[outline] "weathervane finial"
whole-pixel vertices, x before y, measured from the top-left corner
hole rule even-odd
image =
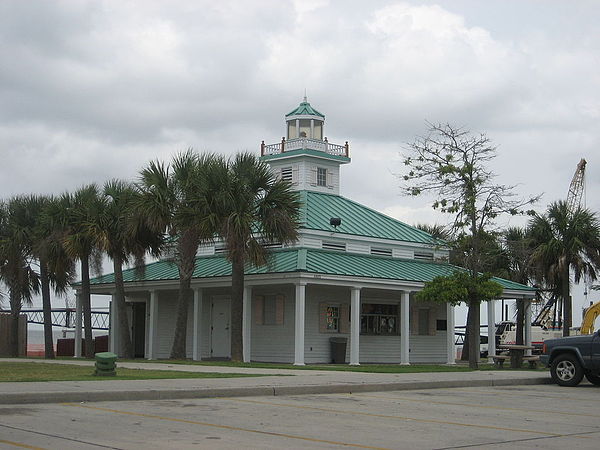
[[[306,87],[305,89],[304,98],[304,102],[307,102],[307,96]]]

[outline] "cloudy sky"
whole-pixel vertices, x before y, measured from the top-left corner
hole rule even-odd
[[[600,117],[600,1],[457,0],[447,1],[329,1],[325,0],[267,1],[11,1],[0,1],[0,198],[27,192],[59,193],[92,181],[101,183],[112,177],[134,178],[141,167],[153,158],[168,160],[173,153],[189,147],[228,154],[241,150],[259,151],[260,142],[275,143],[284,135],[284,115],[300,103],[306,89],[310,103],[326,115],[326,135],[337,144],[349,140],[353,162],[342,170],[342,194],[409,223],[444,221],[430,210],[431,199],[401,197],[395,175],[402,170],[400,154],[407,143],[426,130],[426,122],[447,122],[487,134],[499,148],[493,167],[501,183],[514,184],[523,196],[545,193],[538,207],[541,211],[550,201],[565,197],[578,160],[587,158],[586,198],[588,207],[600,211],[600,131],[598,125]]]

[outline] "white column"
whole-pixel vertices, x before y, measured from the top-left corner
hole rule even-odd
[[[449,303],[446,304],[447,326],[447,342],[446,340],[447,348],[447,364],[452,365],[456,364],[455,332],[454,306]]]
[[[118,350],[118,313],[114,294],[112,295],[110,305],[110,319],[109,342],[109,351],[117,354]]]
[[[82,301],[80,293],[76,293],[76,301],[75,324],[75,330],[74,353],[74,357],[78,358],[82,356]]]
[[[251,362],[251,305],[252,291],[251,287],[245,286],[243,293],[243,316],[242,327],[243,349],[243,362]]]
[[[148,346],[147,359],[157,359],[158,327],[158,294],[156,290],[150,290],[150,296],[148,306],[148,317],[149,315],[148,324]]]
[[[400,350],[401,360],[401,365],[409,365],[409,353],[410,349],[409,345],[410,333],[410,299],[409,301],[410,291],[403,291],[401,295],[401,324],[400,322],[401,330],[401,346]]]
[[[524,306],[525,310],[524,319],[524,345],[531,346],[532,344],[532,335],[531,324],[532,320],[531,301],[532,299],[528,298],[524,298]],[[525,356],[531,356],[532,352],[531,350],[525,350]]]
[[[494,363],[492,356],[496,354],[495,329],[495,312],[496,300],[489,300],[487,306],[488,337],[488,359],[490,363]]]
[[[350,348],[350,365],[359,365],[360,353],[360,317],[361,305],[360,288],[353,287],[351,290],[351,325]]]
[[[193,325],[192,334],[193,338],[192,347],[192,359],[196,361],[201,361],[202,327],[202,313],[203,293],[201,288],[197,288],[193,290]]]
[[[294,365],[304,365],[304,342],[305,320],[305,302],[306,284],[298,283],[295,290],[295,350]]]

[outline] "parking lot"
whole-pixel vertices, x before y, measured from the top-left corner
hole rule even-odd
[[[600,447],[600,414],[598,410],[599,389],[587,383],[575,388],[562,388],[552,385],[520,386],[511,387],[438,389],[354,394],[224,398],[212,399],[0,406],[0,448],[11,448],[171,448],[334,448],[338,447],[411,449],[478,448],[529,448],[562,449],[566,448],[595,449]]]

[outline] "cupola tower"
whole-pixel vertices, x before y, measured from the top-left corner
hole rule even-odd
[[[286,126],[286,136],[282,137],[281,142],[270,144],[261,143],[261,158],[268,163],[277,176],[291,182],[295,189],[302,190],[309,190],[339,195],[340,187],[340,165],[350,163],[348,141],[343,145],[330,143],[324,135],[325,116],[310,105],[305,96],[299,106],[285,116]]]

